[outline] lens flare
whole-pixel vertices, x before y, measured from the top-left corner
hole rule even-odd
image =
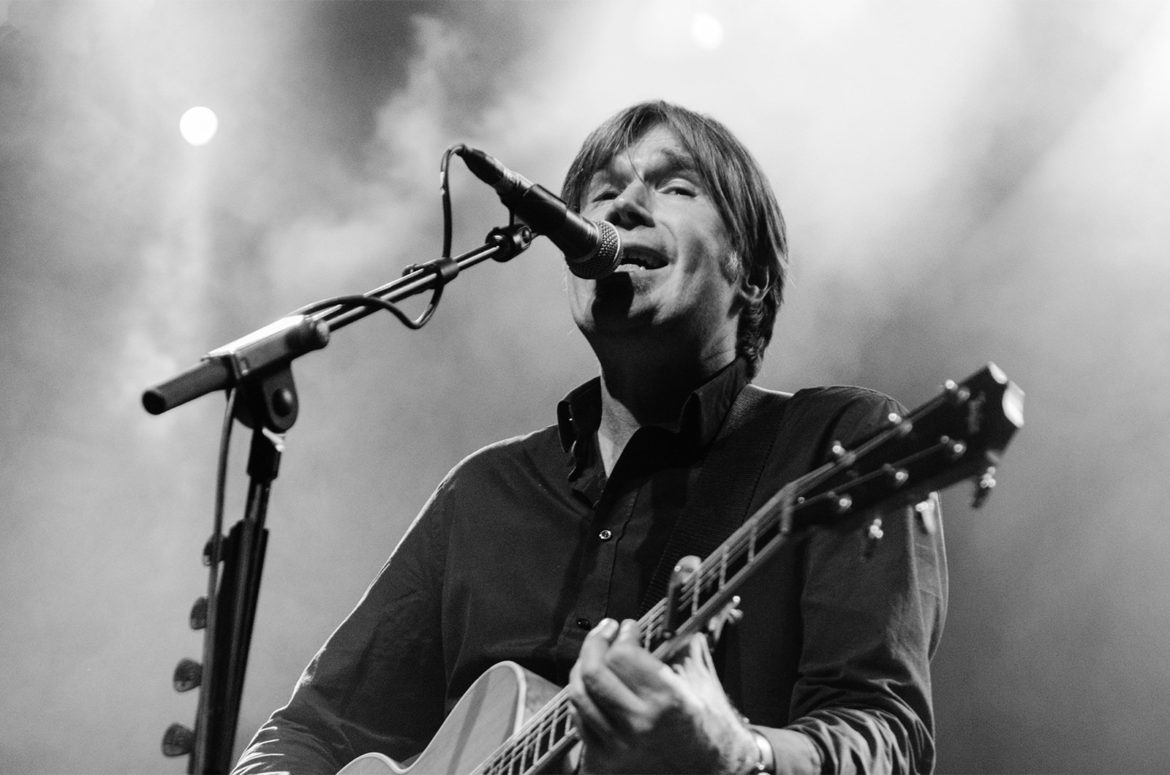
[[[180,135],[192,146],[203,146],[210,142],[216,134],[218,129],[218,117],[212,109],[202,106],[196,106],[185,111],[179,122]]]

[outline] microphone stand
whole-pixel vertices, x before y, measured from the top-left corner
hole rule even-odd
[[[393,303],[428,290],[434,293],[431,310],[444,286],[463,270],[489,259],[506,262],[528,248],[534,236],[530,228],[520,222],[492,230],[483,245],[454,258],[443,258],[407,268],[401,278],[359,296],[342,297],[302,308],[307,312],[283,318],[209,353],[199,364],[144,391],[142,402],[148,413],[160,414],[215,390],[230,389],[232,417],[253,430],[247,469],[249,484],[244,516],[225,537],[215,533],[204,549],[204,561],[210,568],[208,597],[198,599],[191,613],[191,627],[205,631],[203,665],[184,659],[175,670],[174,685],[179,692],[201,687],[195,731],[175,723],[164,733],[163,753],[168,756],[190,755],[187,772],[205,774],[229,772],[268,533],[264,524],[271,487],[277,476],[283,448],[283,434],[293,426],[298,413],[298,401],[291,368],[293,359],[327,345],[331,333],[381,309],[390,309],[404,319]]]

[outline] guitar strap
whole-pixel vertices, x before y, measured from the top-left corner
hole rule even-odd
[[[671,575],[676,564],[684,556],[695,555],[705,559],[749,516],[748,512],[777,438],[780,418],[791,395],[765,390],[748,383],[739,393],[703,464],[694,491],[672,529],[664,550],[641,600],[640,615],[666,596]]]

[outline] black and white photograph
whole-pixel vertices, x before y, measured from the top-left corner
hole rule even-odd
[[[1170,2],[1147,0],[0,0],[0,774],[7,775],[371,775],[970,773],[1168,773],[1170,763]]]

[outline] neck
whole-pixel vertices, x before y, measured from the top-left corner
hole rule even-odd
[[[609,475],[629,439],[640,427],[656,425],[674,428],[685,402],[693,391],[734,360],[734,350],[684,362],[664,362],[659,359],[643,357],[602,360],[602,404],[598,440],[605,471]]]

